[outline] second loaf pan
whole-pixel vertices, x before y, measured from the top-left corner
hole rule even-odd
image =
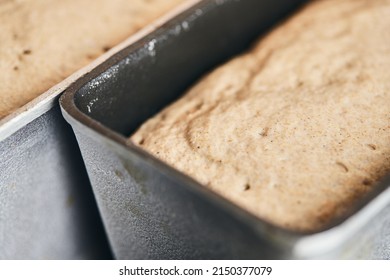
[[[206,189],[190,178],[182,174],[134,146],[126,146],[126,139],[142,122],[175,99],[190,85],[206,71],[247,47],[251,41],[289,13],[303,1],[214,0],[201,2],[122,51],[73,84],[62,97],[60,101],[64,116],[72,126],[78,140],[108,236],[115,255],[118,259],[138,259],[263,258],[390,258],[388,243],[390,228],[390,189],[385,189],[385,182],[379,193],[366,201],[352,215],[325,231],[311,234],[297,234],[271,225],[257,218]]]

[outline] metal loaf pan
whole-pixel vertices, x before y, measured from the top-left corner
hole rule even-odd
[[[76,140],[71,128],[62,117],[58,101],[59,96],[70,84],[117,52],[155,29],[174,15],[185,9],[196,0],[192,0],[175,8],[139,31],[101,56],[10,115],[0,120],[0,259],[108,259],[112,256],[88,177]]]
[[[264,222],[208,190],[193,180],[170,167],[135,146],[126,146],[126,139],[142,122],[175,99],[203,74],[214,66],[248,47],[252,41],[299,5],[302,1],[272,0],[215,0],[202,1],[122,51],[74,83],[61,98],[60,102],[64,117],[72,126],[78,140],[108,236],[116,258],[123,259],[190,259],[215,258],[222,259],[245,258],[299,259],[324,258],[390,258],[389,240],[390,234],[390,189],[386,189],[386,182],[346,218],[324,231],[308,234],[301,234],[287,231]]]
[[[109,246],[76,139],[70,127],[62,117],[58,102],[59,95],[73,82],[120,50],[142,37],[197,0],[192,0],[171,10],[101,56],[10,115],[0,120],[0,259],[102,259],[113,258]]]

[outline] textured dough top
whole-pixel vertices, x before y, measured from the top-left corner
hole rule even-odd
[[[184,0],[42,0],[0,0],[0,119],[44,92],[77,70],[86,65],[111,47],[117,44]]]
[[[252,50],[232,60],[205,77],[180,99],[149,120],[132,136],[130,140],[219,194],[261,218],[284,228],[303,232],[320,230],[345,213],[355,202],[372,189],[375,183],[390,170],[390,0],[325,0],[311,3],[285,23],[258,42]]]

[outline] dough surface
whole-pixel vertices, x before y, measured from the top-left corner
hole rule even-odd
[[[283,228],[303,232],[319,231],[341,216],[374,187],[376,182],[390,171],[390,0],[324,0],[311,3],[259,41],[251,50],[221,66],[207,75],[187,92],[183,97],[143,124],[129,140],[184,173],[194,178],[205,186],[257,216]]]
[[[77,70],[83,67],[103,53],[177,5],[185,0],[0,0],[0,119],[22,106],[47,90]]]

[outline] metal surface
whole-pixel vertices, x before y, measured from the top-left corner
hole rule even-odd
[[[274,258],[390,258],[389,246],[390,226],[390,191],[387,180],[378,187],[378,191],[352,210],[351,214],[324,231],[310,234],[300,234],[284,230],[262,221],[213,193],[196,182],[134,146],[126,146],[126,138],[145,120],[177,97],[206,71],[248,46],[250,42],[302,1],[215,0],[205,1],[183,13],[147,36],[119,53],[80,79],[68,89],[61,98],[62,113],[75,131],[110,242],[116,257],[122,259],[147,258]]]
[[[0,259],[82,259],[109,258],[110,254],[103,231],[89,183],[77,144],[70,128],[63,119],[57,105],[0,143]]]

